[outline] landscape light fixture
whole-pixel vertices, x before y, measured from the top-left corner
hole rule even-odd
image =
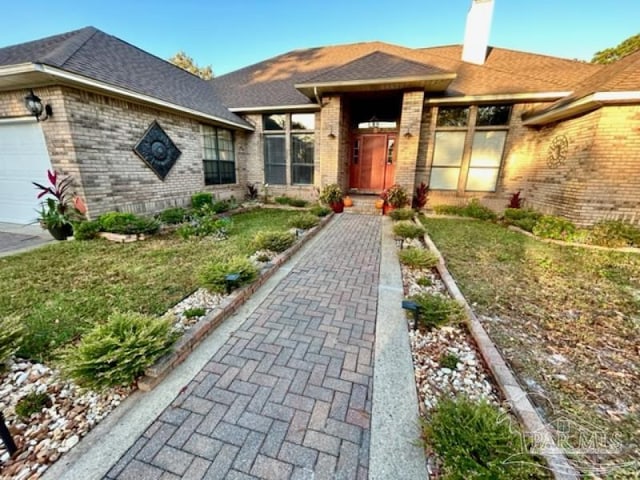
[[[48,104],[44,105],[39,97],[35,95],[32,89],[30,89],[29,93],[24,99],[27,110],[35,117],[37,121],[44,121],[52,116],[52,107]],[[44,118],[42,116],[44,111]]]

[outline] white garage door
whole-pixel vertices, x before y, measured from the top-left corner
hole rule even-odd
[[[0,222],[5,222],[25,224],[34,222],[38,216],[39,202],[36,197],[38,192],[31,182],[35,181],[47,186],[47,171],[51,165],[41,125],[33,120],[21,120],[0,122]]]

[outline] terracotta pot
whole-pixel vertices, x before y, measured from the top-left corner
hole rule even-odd
[[[396,208],[388,204],[384,204],[383,209],[383,214],[386,215],[390,213],[392,211]]]
[[[353,201],[349,196],[345,196],[343,200],[344,207],[352,207],[353,205]]]
[[[49,226],[47,229],[53,237],[55,239],[60,241],[65,240],[73,234],[73,228],[71,224],[66,224],[59,226]]]
[[[344,205],[343,201],[338,202],[332,203],[331,202],[330,206],[334,213],[342,213],[344,209]]]
[[[375,208],[378,209],[383,209],[385,203],[383,199],[377,199],[375,203]]]

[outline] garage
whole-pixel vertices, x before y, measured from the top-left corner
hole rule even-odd
[[[13,119],[0,122],[0,222],[24,224],[36,222],[40,202],[36,198],[37,191],[32,184],[33,180],[47,185],[47,169],[52,168],[41,125],[33,119]]]

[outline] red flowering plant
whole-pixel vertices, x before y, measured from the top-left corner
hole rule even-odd
[[[43,228],[58,228],[66,226],[71,226],[72,222],[83,219],[87,210],[85,205],[81,198],[71,194],[69,190],[72,182],[72,178],[68,176],[64,177],[60,176],[55,170],[47,170],[48,178],[50,185],[46,186],[36,182],[31,182],[39,191],[37,198],[40,199],[48,195],[50,196],[42,202],[38,220]]]
[[[395,184],[384,190],[380,195],[380,197],[386,204],[396,208],[401,208],[408,204],[409,200],[409,197],[405,188],[398,184]]]

